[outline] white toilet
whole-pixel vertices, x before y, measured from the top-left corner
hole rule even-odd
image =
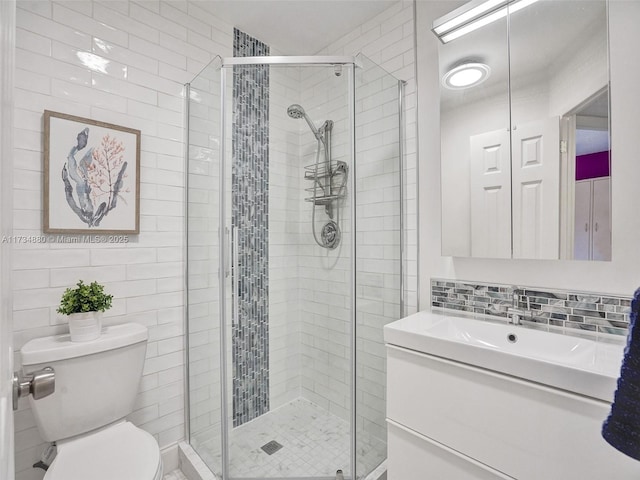
[[[42,439],[57,443],[57,455],[44,476],[45,480],[161,480],[163,471],[159,447],[153,436],[124,419],[132,412],[144,364],[148,334],[146,326],[131,323],[104,328],[99,339],[87,342],[71,342],[68,334],[34,339],[25,344],[21,351],[23,368],[25,375],[49,366],[55,370],[55,392],[50,396],[36,400],[29,398]]]

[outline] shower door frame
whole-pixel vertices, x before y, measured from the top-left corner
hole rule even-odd
[[[6,159],[0,166],[0,227],[4,235],[11,236],[13,232],[12,209],[12,172],[14,115],[13,109],[16,25],[16,0],[0,1],[0,76],[0,101],[2,108],[0,115],[0,153],[2,159]],[[11,261],[12,247],[10,242],[3,242],[0,246],[0,478],[13,479],[15,474],[14,443],[14,413],[12,408],[14,359],[13,342],[13,322],[10,290],[11,280]]]
[[[217,57],[220,74],[220,109],[219,176],[220,180],[218,241],[219,249],[219,262],[218,275],[219,287],[221,399],[221,466],[222,480],[229,480],[229,438],[228,409],[227,315],[228,311],[226,299],[227,291],[227,274],[233,272],[229,264],[233,257],[227,231],[227,190],[225,182],[227,168],[226,163],[227,130],[225,121],[228,111],[226,102],[227,86],[227,68],[238,65],[245,66],[325,66],[329,67],[348,66],[348,104],[351,148],[350,149],[351,161],[348,178],[348,188],[351,193],[350,208],[352,239],[350,247],[351,262],[349,285],[351,299],[350,310],[350,443],[350,473],[353,480],[357,479],[357,440],[356,415],[357,401],[356,388],[357,384],[356,289],[357,248],[356,243],[357,204],[356,197],[356,127],[355,96],[356,80],[355,69],[361,67],[356,56],[254,56],[252,57]],[[405,257],[404,244],[404,140],[404,82],[398,79],[399,133],[400,219],[400,256],[399,260],[400,292],[400,317],[405,316],[404,261]],[[185,123],[187,127],[187,134],[185,140],[185,159],[189,162],[189,118],[190,82],[185,87]],[[190,400],[189,375],[186,374],[186,435],[190,443]],[[188,296],[188,258],[185,264],[186,291]],[[185,230],[185,255],[188,251],[188,229]],[[188,368],[189,344],[188,325],[186,350]],[[187,180],[185,194],[188,198],[188,183],[189,169],[185,168]],[[186,316],[188,324],[188,301]],[[189,217],[187,211],[186,222]]]

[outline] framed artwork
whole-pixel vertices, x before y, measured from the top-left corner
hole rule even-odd
[[[104,233],[139,234],[140,131],[95,120],[44,110],[44,233]]]

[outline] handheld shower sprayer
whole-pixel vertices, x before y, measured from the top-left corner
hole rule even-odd
[[[322,138],[322,134],[319,131],[315,126],[309,117],[306,113],[303,107],[297,104],[291,104],[287,109],[287,114],[292,118],[297,119],[304,118],[317,139],[319,140]]]

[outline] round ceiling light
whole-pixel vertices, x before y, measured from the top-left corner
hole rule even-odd
[[[469,88],[477,85],[483,82],[489,77],[491,70],[489,66],[481,63],[464,63],[448,71],[443,77],[442,81],[444,86],[447,88],[455,90]]]

